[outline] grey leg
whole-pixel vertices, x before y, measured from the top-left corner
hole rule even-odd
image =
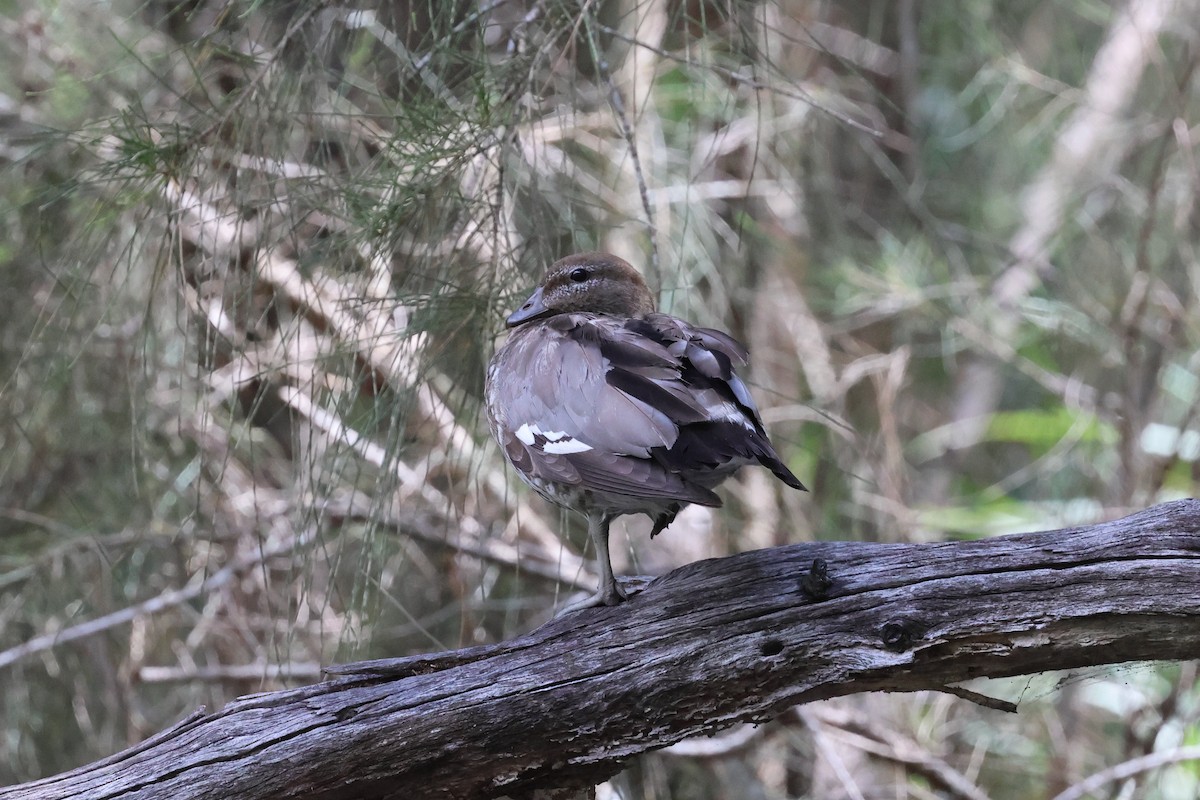
[[[628,598],[618,584],[612,570],[609,547],[609,530],[611,518],[599,515],[588,515],[589,536],[596,550],[597,567],[600,573],[600,579],[598,591],[590,597],[568,605],[557,612],[556,616],[601,605],[612,606],[622,602]]]

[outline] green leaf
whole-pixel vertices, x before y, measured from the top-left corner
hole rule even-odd
[[[1060,407],[1050,410],[1028,409],[996,412],[991,418],[986,433],[986,440],[996,442],[1007,442],[1024,444],[1037,449],[1048,449],[1066,438],[1079,442],[1113,444],[1117,439],[1117,433],[1111,426],[1101,421],[1094,415],[1085,411]]]

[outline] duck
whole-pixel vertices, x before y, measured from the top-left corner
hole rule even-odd
[[[744,465],[763,465],[791,489],[807,490],[785,464],[769,438],[756,404],[737,370],[749,364],[749,351],[730,334],[657,312],[653,294],[638,270],[620,257],[599,251],[570,255],[552,264],[528,299],[505,319],[509,337],[490,360],[485,377],[484,401],[489,428],[503,455],[524,482],[551,503],[585,515],[600,577],[596,593],[563,609],[558,614],[621,603],[628,598],[612,571],[608,538],[612,521],[623,515],[646,514],[653,522],[652,537],[663,531],[687,504],[720,508],[723,500],[712,490]]]

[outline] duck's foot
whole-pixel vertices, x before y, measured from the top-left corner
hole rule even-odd
[[[560,617],[581,610],[601,606],[615,606],[627,600],[628,596],[615,579],[590,596],[567,605],[556,612],[555,616]]]

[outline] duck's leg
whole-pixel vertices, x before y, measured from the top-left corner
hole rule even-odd
[[[616,605],[626,600],[627,596],[620,587],[612,570],[609,543],[611,516],[595,514],[589,516],[589,535],[596,549],[597,566],[600,572],[599,588],[597,594],[601,604],[609,606]]]
[[[557,616],[588,608],[604,605],[613,606],[623,602],[627,597],[616,581],[611,565],[609,545],[609,530],[612,517],[597,513],[588,514],[588,526],[589,536],[595,548],[597,564],[600,574],[599,588],[592,596],[568,605],[557,612]]]

